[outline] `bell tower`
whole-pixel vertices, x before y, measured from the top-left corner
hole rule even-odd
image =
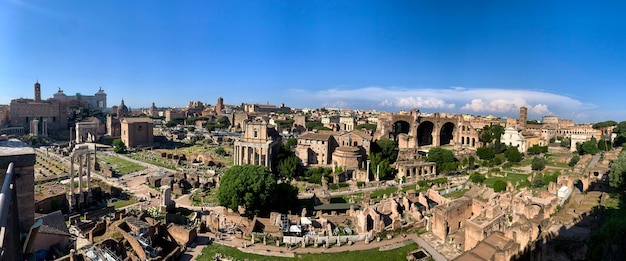
[[[39,84],[38,81],[34,84],[34,101],[36,102],[40,102],[41,100],[41,89],[40,82]]]

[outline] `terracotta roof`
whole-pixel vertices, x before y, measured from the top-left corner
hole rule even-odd
[[[151,123],[153,122],[152,119],[148,118],[130,118],[126,117],[121,120],[127,123],[138,123],[142,122]]]
[[[318,133],[308,132],[299,136],[298,139],[318,140],[328,141],[332,135],[333,134],[322,133]]]

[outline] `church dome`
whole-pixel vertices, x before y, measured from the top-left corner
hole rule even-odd
[[[124,104],[124,100],[122,99],[121,103],[117,110],[117,114],[118,118],[127,117],[131,114],[130,113],[128,107]]]

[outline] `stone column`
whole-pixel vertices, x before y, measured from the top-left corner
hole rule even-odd
[[[265,155],[265,166],[268,166],[266,167],[271,168],[269,157],[269,149],[267,149]]]
[[[70,194],[70,207],[72,204],[74,191],[74,158],[75,157],[71,156],[70,161],[70,171],[69,182],[70,188],[69,186]]]
[[[78,176],[78,191],[79,197],[82,197],[82,187],[83,169],[84,159],[84,155],[80,155],[78,159],[79,165],[79,172],[77,176]],[[82,202],[81,201],[80,199],[78,203]]]
[[[91,201],[91,192],[90,181],[91,167],[90,154],[86,154],[87,166],[87,177],[86,175],[87,181],[86,179],[87,185],[87,195],[86,202],[89,204]]]

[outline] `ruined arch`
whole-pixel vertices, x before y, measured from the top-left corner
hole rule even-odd
[[[366,227],[366,231],[370,231],[373,230],[374,226],[374,221],[370,214],[368,214],[366,218],[367,219],[366,224],[367,222]]]
[[[433,135],[434,125],[433,123],[429,121],[425,121],[419,125],[417,130],[418,146],[434,145],[433,144]]]
[[[441,127],[440,132],[440,143],[438,143],[442,146],[443,145],[451,144],[454,138],[454,132],[455,126],[452,122],[447,122]]]
[[[391,136],[389,137],[395,141],[397,141],[399,134],[409,134],[410,132],[411,125],[407,122],[403,120],[399,120],[395,122],[394,122],[392,126],[392,130],[389,135]]]

